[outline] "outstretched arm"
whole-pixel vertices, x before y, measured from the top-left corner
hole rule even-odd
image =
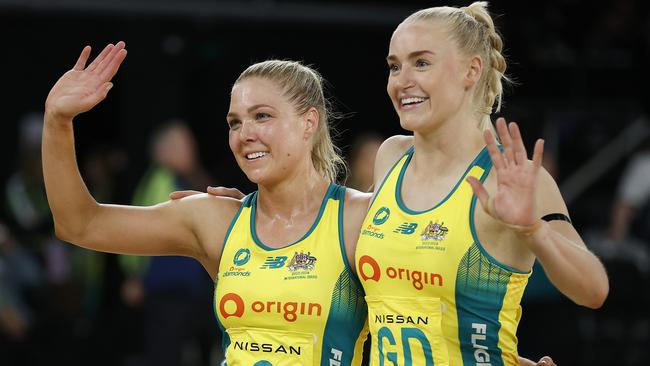
[[[115,45],[108,45],[90,64],[86,65],[91,51],[90,47],[85,47],[73,68],[64,74],[50,91],[45,106],[45,119],[42,144],[43,169],[48,201],[53,214],[56,234],[61,239],[95,250],[110,252],[153,255],[160,254],[174,254],[201,257],[202,253],[197,238],[192,229],[193,211],[188,208],[197,205],[197,199],[158,205],[151,207],[138,207],[98,204],[90,194],[80,175],[76,161],[72,121],[75,116],[91,109],[105,98],[112,85],[111,81],[126,56],[125,44],[121,41]]]
[[[543,140],[536,141],[532,162],[528,158],[517,124],[513,122],[508,126],[503,118],[498,118],[497,128],[503,147],[503,152],[498,148],[495,138],[487,130],[484,135],[497,175],[497,191],[490,195],[480,181],[470,177],[468,180],[486,213],[503,224],[503,230],[513,230],[517,235],[518,241],[524,244],[539,260],[552,283],[563,293],[578,304],[592,308],[601,307],[609,291],[608,279],[604,267],[595,255],[588,250],[579,235],[570,223],[563,221],[546,222],[539,218],[550,213],[567,213],[566,207],[557,186],[549,174],[540,168],[543,154]]]

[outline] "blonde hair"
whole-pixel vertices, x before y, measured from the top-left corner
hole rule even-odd
[[[466,7],[457,8],[445,6],[428,8],[414,13],[405,19],[402,23],[419,21],[438,20],[443,22],[448,26],[450,38],[454,40],[462,53],[468,55],[479,54],[484,62],[483,70],[474,93],[474,100],[477,107],[476,111],[481,117],[478,127],[482,130],[490,128],[495,131],[489,116],[494,111],[499,111],[502,104],[503,82],[511,83],[510,79],[504,75],[507,67],[505,58],[502,53],[503,47],[503,42],[494,25],[492,18],[487,10],[487,1],[478,1]]]
[[[311,158],[316,171],[331,181],[336,181],[339,173],[347,173],[347,166],[338,149],[333,143],[330,131],[330,120],[332,116],[328,107],[328,102],[324,95],[323,86],[324,80],[320,74],[313,69],[298,62],[283,60],[269,60],[251,65],[241,73],[235,83],[236,84],[245,79],[253,77],[258,77],[272,81],[282,88],[285,96],[294,105],[297,114],[304,114],[312,107],[317,108],[320,118],[317,130],[313,137],[313,144],[311,152]]]

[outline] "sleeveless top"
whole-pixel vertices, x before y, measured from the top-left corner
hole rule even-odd
[[[372,336],[371,365],[518,365],[516,329],[521,315],[520,301],[530,273],[524,273],[498,262],[487,253],[477,238],[473,220],[476,200],[471,187],[465,180],[468,175],[484,181],[493,165],[486,148],[481,151],[446,198],[428,211],[415,211],[406,207],[401,198],[402,180],[413,154],[412,146],[390,171],[376,194],[363,225],[356,251],[357,271],[367,296],[370,332]]]
[[[245,198],[227,233],[217,275],[214,303],[218,323],[223,333],[223,344],[228,366],[298,366],[360,365],[363,342],[367,336],[367,309],[362,288],[349,266],[343,243],[343,206],[346,187],[330,184],[315,222],[306,234],[296,242],[281,248],[270,248],[260,241],[255,230],[257,191]]]

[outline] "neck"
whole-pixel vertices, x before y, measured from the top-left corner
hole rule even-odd
[[[300,174],[284,179],[280,182],[270,185],[259,185],[257,209],[259,215],[286,222],[291,222],[297,217],[304,215],[314,210],[318,210],[321,204],[321,200],[316,197],[323,197],[329,186],[329,181],[323,177],[312,167],[304,174]]]
[[[431,174],[426,172],[435,171],[437,176],[443,175],[447,172],[455,172],[459,165],[465,166],[485,145],[483,138],[483,132],[478,128],[479,121],[473,115],[463,115],[443,121],[438,128],[428,131],[414,133],[415,145],[415,153],[412,162],[414,173]]]

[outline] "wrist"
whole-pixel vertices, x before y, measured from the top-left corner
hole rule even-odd
[[[524,237],[531,237],[543,227],[544,221],[540,219],[538,219],[531,224],[527,225],[516,225],[504,223],[504,225],[513,231],[518,235]]]
[[[548,224],[545,220],[538,219],[532,224],[523,226],[515,225],[506,225],[512,230],[513,230],[520,239],[523,242],[534,252],[536,252],[538,246],[547,241],[548,228]]]
[[[72,117],[65,116],[50,109],[46,108],[44,115],[44,123],[48,125],[60,127],[72,126]]]

